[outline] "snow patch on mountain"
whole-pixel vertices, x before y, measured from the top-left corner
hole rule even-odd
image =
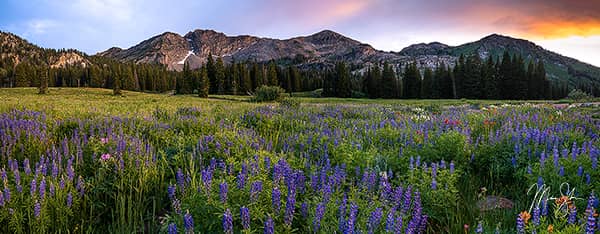
[[[187,52],[189,53],[182,59],[184,60],[179,61],[177,64],[183,65],[189,56],[193,55],[194,54],[193,50],[191,50]]]

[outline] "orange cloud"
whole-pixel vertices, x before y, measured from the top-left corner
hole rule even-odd
[[[552,38],[564,38],[574,36],[585,36],[583,37],[591,36],[600,35],[600,21],[588,21],[584,22],[568,21],[556,21],[552,22],[548,21],[543,21],[539,22],[533,22],[529,27],[531,29],[524,33],[531,34],[531,36],[551,39]]]

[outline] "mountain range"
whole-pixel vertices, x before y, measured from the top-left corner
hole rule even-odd
[[[222,58],[225,63],[236,61],[247,61],[266,62],[272,60],[293,64],[305,69],[331,67],[336,61],[343,61],[358,69],[384,62],[399,66],[415,61],[419,68],[433,68],[441,64],[453,66],[461,54],[467,55],[476,54],[483,59],[491,57],[498,58],[507,50],[512,54],[519,54],[526,60],[541,60],[545,63],[548,79],[556,81],[565,81],[572,85],[582,84],[600,86],[600,68],[547,50],[529,41],[496,34],[489,35],[477,41],[457,46],[449,46],[439,42],[414,44],[407,47],[398,52],[389,52],[378,50],[369,45],[350,38],[330,30],[325,30],[312,35],[298,37],[282,40],[245,35],[237,36],[229,36],[213,30],[194,30],[182,36],[176,33],[166,32],[143,41],[136,45],[127,49],[114,47],[92,56],[108,58],[124,62],[162,64],[171,70],[181,70],[186,62],[192,68],[198,68],[211,56]],[[82,65],[89,63],[88,55],[75,50],[61,50],[47,55],[44,50],[11,33],[0,32],[0,58],[11,58],[17,63],[24,60],[43,60],[51,66]]]

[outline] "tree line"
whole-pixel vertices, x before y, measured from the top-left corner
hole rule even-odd
[[[421,71],[414,61],[403,66],[386,63],[370,66],[361,74],[352,75],[344,62],[337,63],[335,68],[328,71],[323,89],[323,96],[344,97],[395,98],[414,99],[453,99],[458,98],[481,99],[557,99],[567,96],[570,87],[565,83],[551,83],[546,77],[545,64],[541,61],[525,60],[519,55],[511,55],[506,51],[501,58],[492,58],[482,59],[477,55],[466,56],[461,55],[453,68],[443,63],[437,65],[435,69],[427,68]]]
[[[16,64],[8,58],[0,59],[0,87],[39,87],[41,93],[45,93],[48,87],[85,87],[112,88],[117,95],[122,90],[149,92],[163,92],[174,90],[176,94],[197,94],[202,97],[206,97],[210,94],[225,95],[251,95],[255,89],[262,86],[279,86],[291,93],[317,90],[322,88],[322,96],[339,97],[395,98],[418,99],[449,99],[458,98],[481,99],[558,99],[566,96],[572,87],[566,82],[550,82],[546,77],[545,65],[542,61],[526,60],[517,54],[512,55],[505,51],[502,57],[482,59],[476,55],[467,56],[461,55],[454,66],[441,63],[434,68],[419,69],[416,62],[398,65],[386,63],[370,65],[366,68],[339,62],[330,68],[299,69],[294,63],[283,64],[274,60],[264,63],[246,61],[242,62],[235,61],[225,64],[221,57],[209,56],[205,64],[197,69],[191,69],[186,62],[182,72],[170,71],[163,65],[124,63],[97,56],[87,57],[92,64],[51,68],[45,64],[24,62]],[[584,90],[589,90],[584,87],[575,87]]]

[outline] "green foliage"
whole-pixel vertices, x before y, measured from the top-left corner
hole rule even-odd
[[[282,94],[286,91],[281,88],[277,86],[261,86],[256,90],[253,99],[252,97],[252,101],[257,102],[267,102],[280,100],[282,98]]]
[[[587,93],[577,89],[573,89],[568,95],[567,98],[576,101],[582,101],[591,100],[592,98],[592,96]]]
[[[280,105],[287,108],[296,109],[300,107],[301,106],[301,102],[299,100],[291,98],[285,98],[280,101]]]

